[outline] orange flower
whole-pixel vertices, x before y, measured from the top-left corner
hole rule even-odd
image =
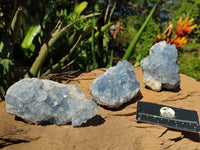
[[[177,49],[181,47],[186,43],[187,43],[187,39],[186,38],[192,31],[197,25],[196,24],[191,26],[192,23],[194,19],[193,18],[189,20],[188,21],[188,17],[184,18],[186,19],[182,21],[182,17],[179,18],[181,19],[179,19],[177,28],[176,33],[177,33],[174,38],[170,41],[171,44],[175,44]]]
[[[175,45],[177,49],[181,47],[186,43],[187,43],[187,41],[186,37],[179,37],[177,34],[170,42],[170,43]]]
[[[178,22],[177,31],[176,31],[178,36],[184,37],[182,36],[188,36],[188,34],[190,34],[193,29],[197,26],[196,24],[191,26],[192,23],[194,19],[193,18],[190,20],[189,21],[187,16],[186,19],[182,21],[182,17],[181,16]]]
[[[182,21],[182,17],[181,16],[178,22],[177,31],[176,29],[176,34],[172,40],[171,39],[173,26],[170,21],[168,24],[169,24],[167,28],[164,32],[162,36],[160,38],[160,35],[157,35],[156,40],[153,42],[156,43],[160,41],[164,40],[169,43],[174,44],[175,44],[177,49],[181,47],[186,43],[187,43],[187,39],[186,39],[187,37],[197,25],[192,25],[193,20],[194,20],[193,18],[189,20],[188,21],[188,17],[184,18],[186,19]]]

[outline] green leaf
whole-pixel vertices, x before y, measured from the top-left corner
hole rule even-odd
[[[21,22],[22,18],[22,8],[20,7],[19,6],[12,20],[11,27],[11,37],[12,43],[15,43],[17,40],[19,33],[22,21]]]
[[[41,18],[38,18],[35,23],[31,26],[26,35],[21,45],[22,49],[26,49],[25,50],[29,48],[31,47],[29,46],[31,46],[34,39],[41,31],[41,26],[40,21],[41,23]],[[56,3],[52,1],[49,1],[46,8],[46,11],[43,22],[46,23],[47,20],[53,10],[54,6],[55,8]]]
[[[107,68],[111,67],[113,62],[113,52],[115,51],[111,50],[110,58],[109,65],[108,63]]]
[[[49,1],[46,6],[46,9],[44,18],[43,22],[46,23],[48,18],[49,18],[49,17],[53,10],[56,5],[57,4],[53,1]]]
[[[95,16],[100,15],[100,13],[92,13],[94,14],[90,14],[80,18],[72,22],[66,26],[64,27],[58,32],[52,36],[50,40],[46,43],[43,44],[41,48],[38,56],[32,65],[30,69],[30,72],[26,74],[25,73],[25,77],[30,77],[30,73],[33,77],[36,77],[37,76],[39,71],[41,68],[41,67],[45,60],[49,52],[49,51],[51,48],[63,34],[65,34],[67,30],[73,26],[73,25],[81,20]],[[72,50],[74,48],[73,46]]]
[[[0,53],[2,53],[4,47],[4,43],[1,41],[0,42]]]
[[[101,33],[105,32],[106,30],[110,28],[111,24],[112,25],[114,24],[110,22],[111,23],[108,23],[101,28]],[[94,36],[96,39],[99,35],[99,32],[96,32]],[[91,36],[88,40],[89,44],[90,43],[92,42],[92,38]]]
[[[129,60],[132,52],[136,45],[143,31],[147,25],[149,21],[151,18],[151,17],[155,11],[155,10],[157,6],[160,1],[159,0],[157,4],[155,4],[155,6],[153,8],[145,21],[142,26],[137,33],[130,44],[122,59],[122,61],[126,59],[127,60]]]
[[[48,70],[43,74],[41,75],[44,76],[45,76],[59,68],[60,68],[62,63],[63,63],[71,56],[75,49],[78,43],[86,36],[92,31],[93,27],[91,26],[87,26],[75,33],[76,34],[77,32],[77,35],[72,36],[73,40],[71,44],[74,44],[69,46],[72,46],[67,48],[71,48],[70,49],[69,53],[62,58],[59,62],[51,67],[52,68]]]
[[[23,49],[27,49],[31,47],[29,46],[31,46],[34,39],[36,35],[40,33],[41,31],[40,19],[38,19],[31,27],[28,31],[21,45],[21,46]]]
[[[7,59],[3,59],[1,60],[0,61],[0,98],[2,98],[3,99],[5,92],[7,89],[12,83],[12,81],[14,77],[14,65],[11,60]]]
[[[75,7],[74,12],[79,15],[80,15],[87,6],[88,4],[88,2],[84,1],[82,2],[77,6]]]

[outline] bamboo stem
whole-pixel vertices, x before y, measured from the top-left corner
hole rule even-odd
[[[49,42],[43,44],[41,48],[38,56],[32,65],[30,69],[29,73],[25,74],[25,77],[36,77],[44,62],[46,58],[48,53],[51,48],[60,37],[71,27],[76,23],[81,20],[91,17],[96,16],[102,14],[100,13],[92,13],[94,14],[90,14],[76,20],[64,27],[57,33],[52,36],[52,37],[49,41]]]

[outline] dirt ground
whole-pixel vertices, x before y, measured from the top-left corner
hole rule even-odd
[[[124,105],[119,110],[111,110],[99,106],[99,110],[96,116],[80,127],[74,127],[70,124],[61,126],[51,125],[44,126],[38,125],[30,125],[18,120],[14,116],[7,113],[5,107],[5,102],[0,102],[0,149],[7,150],[86,150],[155,150],[172,149],[191,150],[200,149],[200,139],[199,134],[179,131],[165,128],[161,126],[144,123],[137,123],[134,112],[136,112],[137,100],[161,104],[185,109],[196,110],[200,117],[200,83],[193,79],[185,75],[181,74],[181,83],[179,91],[170,91],[164,90],[160,92],[155,92],[145,87],[142,81],[142,73],[141,68],[135,68],[135,72],[140,83],[140,89],[141,93],[130,102]],[[90,98],[89,91],[91,82],[100,74],[104,73],[106,69],[99,69],[86,73],[81,73],[78,77],[69,79],[71,81],[63,81],[63,83],[75,84],[79,86],[87,97]]]

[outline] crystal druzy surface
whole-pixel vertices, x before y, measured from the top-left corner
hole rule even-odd
[[[78,86],[74,85],[70,85],[58,83],[53,81],[42,79],[30,78],[28,79],[24,79],[17,82],[9,88],[7,92],[5,97],[6,105],[7,112],[15,115],[22,118],[30,121],[36,124],[50,124],[63,125],[72,122],[72,126],[79,126],[84,123],[89,119],[95,116],[98,110],[98,106],[93,102],[87,99]]]
[[[175,46],[165,42],[166,41],[161,41],[163,42],[156,43],[150,50],[150,55],[142,60],[141,60],[140,64],[143,72],[143,78],[144,84],[150,88],[155,91],[160,91],[162,88],[173,89],[177,88],[180,84],[179,68],[178,63],[178,55],[177,50]]]
[[[117,66],[111,67],[103,74],[98,76],[93,82],[90,87],[90,99],[98,104],[106,106],[112,108],[116,108],[129,101],[134,97],[136,96],[139,90],[140,86],[140,85],[135,74],[132,64],[125,60],[122,63],[121,61],[116,65]]]

